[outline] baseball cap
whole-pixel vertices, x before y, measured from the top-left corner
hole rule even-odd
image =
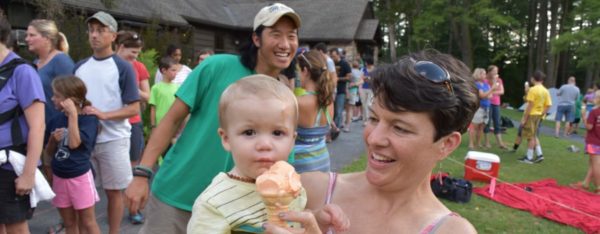
[[[268,27],[273,26],[282,16],[286,16],[290,17],[298,28],[301,26],[301,22],[300,17],[293,9],[283,4],[279,3],[274,3],[262,8],[255,16],[253,30],[256,30],[259,26],[264,25],[262,26]]]
[[[117,22],[111,15],[107,13],[102,11],[98,11],[97,13],[86,19],[86,23],[90,23],[88,22],[93,19],[97,20],[104,25],[110,28],[113,32],[117,32],[118,28],[118,26]]]

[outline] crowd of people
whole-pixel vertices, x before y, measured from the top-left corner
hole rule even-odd
[[[298,31],[302,25],[301,16],[285,4],[275,3],[264,7],[255,16],[252,33],[238,55],[202,51],[196,54],[199,65],[192,69],[181,63],[182,48],[171,46],[159,61],[153,87],[149,85],[150,75],[145,66],[136,59],[145,44],[137,32],[118,30],[118,22],[109,13],[97,12],[86,20],[91,56],[75,63],[69,58],[67,40],[52,20],[33,20],[29,26],[26,40],[30,51],[36,55],[35,68],[7,48],[11,27],[5,18],[0,19],[0,66],[11,71],[5,84],[1,83],[0,96],[5,102],[0,103],[0,149],[27,156],[22,173],[18,175],[10,163],[2,163],[0,172],[0,233],[28,233],[27,220],[32,217],[35,205],[30,203],[33,198],[34,176],[41,155],[45,175],[56,195],[51,201],[62,217],[61,227],[69,233],[100,233],[93,210],[99,198],[96,186],[103,188],[107,198],[109,233],[119,233],[126,205],[131,223],[143,224],[139,233],[199,233],[209,228],[218,232],[242,231],[276,233],[299,232],[298,226],[283,229],[266,221],[266,212],[256,193],[255,178],[278,161],[287,161],[301,174],[303,189],[292,210],[278,215],[283,220],[300,223],[307,233],[346,231],[352,233],[407,232],[431,233],[447,230],[463,233],[475,233],[474,227],[468,221],[444,206],[432,193],[428,178],[437,163],[450,155],[458,146],[479,106],[480,98],[503,94],[502,83],[494,67],[486,78],[480,74],[474,79],[468,67],[450,55],[428,50],[406,55],[395,63],[374,68],[372,60],[346,56],[344,51],[319,43],[309,50],[298,51]],[[368,163],[363,172],[339,174],[330,171],[330,156],[325,143],[348,131],[353,120],[363,120]],[[150,134],[146,145],[140,113],[147,104],[150,109]],[[491,79],[488,91],[478,91],[479,83],[483,79]],[[292,65],[294,74],[280,75]],[[506,147],[497,133],[496,137],[499,147]],[[499,101],[490,101],[491,114]]]
[[[577,86],[575,77],[569,76],[566,82],[556,92],[557,100],[555,118],[554,138],[560,138],[561,123],[565,122],[562,136],[567,137],[576,133],[580,122],[585,123],[585,153],[589,155],[589,167],[582,181],[569,184],[570,187],[586,191],[593,185],[596,189],[593,193],[600,194],[600,190],[596,187],[600,184],[600,160],[598,156],[600,152],[600,118],[598,114],[600,110],[600,99],[596,84],[583,95]],[[517,135],[511,151],[515,153],[524,139],[527,143],[526,153],[519,161],[527,164],[542,163],[544,159],[541,143],[539,137],[541,123],[548,113],[552,105],[552,101],[549,90],[544,86],[545,74],[538,70],[524,83],[524,100],[526,104],[522,118],[519,123]],[[502,95],[504,88],[501,80],[498,76],[498,68],[492,64],[486,71],[482,68],[475,68],[472,75],[478,89],[478,94],[480,101],[479,108],[472,119],[469,134],[469,149],[488,149],[492,147],[487,140],[486,130],[491,127],[497,113],[494,109],[494,97]],[[499,124],[493,123],[493,130],[496,135],[498,146],[502,149],[507,149],[500,136],[496,132],[500,133]],[[480,142],[483,135],[486,140],[485,146]]]

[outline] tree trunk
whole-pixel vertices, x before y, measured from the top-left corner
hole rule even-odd
[[[563,83],[564,77],[557,78],[556,73],[556,65],[557,55],[551,53],[551,46],[547,46],[546,51],[547,56],[548,54],[548,65],[546,70],[547,76],[545,83],[547,87],[557,87],[557,84]],[[550,1],[551,5],[550,10],[552,17],[550,23],[550,41],[556,37],[558,30],[557,28],[559,12],[558,13],[559,7],[559,0],[554,0]],[[556,83],[560,80],[561,82]]]
[[[532,76],[534,71],[535,51],[535,43],[537,10],[537,0],[531,0],[529,3],[529,18],[527,27],[528,45],[528,51],[527,74],[527,80]]]
[[[464,20],[459,21],[459,25],[461,36],[462,37],[458,38],[459,46],[462,56],[462,61],[469,67],[473,67],[473,60],[471,38],[470,29],[468,23]]]
[[[390,18],[387,26],[388,26],[389,47],[390,51],[390,57],[392,62],[395,62],[397,58],[396,45],[396,21]],[[387,0],[385,1],[387,9],[390,9],[392,5],[391,0]]]
[[[593,79],[594,73],[594,69],[595,71],[593,64],[592,66],[588,66],[586,69],[586,73],[585,80],[584,89],[586,90],[590,87],[592,87],[592,85],[594,82],[594,77]]]
[[[546,61],[547,55],[546,57],[547,36],[548,14],[547,15],[548,5],[548,1],[540,1],[540,6],[538,12],[539,17],[537,37],[536,50],[536,69],[544,71],[545,69]]]
[[[468,12],[461,12],[450,16],[450,21],[451,27],[449,35],[454,38],[458,46],[461,56],[463,63],[469,67],[473,67],[473,61],[472,50],[471,37],[469,25],[466,19],[464,18],[468,17],[461,14],[468,14]],[[471,5],[469,0],[460,1],[454,2],[454,4],[459,4],[467,8]]]

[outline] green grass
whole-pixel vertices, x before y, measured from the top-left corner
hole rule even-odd
[[[525,141],[516,153],[512,153],[501,150],[495,145],[494,138],[492,141],[493,149],[486,151],[499,155],[501,159],[501,165],[498,178],[500,180],[514,183],[534,181],[547,178],[555,178],[559,184],[567,184],[582,180],[586,172],[588,156],[581,152],[575,153],[567,151],[567,147],[573,144],[583,150],[583,144],[564,139],[558,139],[551,136],[541,135],[540,139],[545,159],[543,163],[531,165],[518,162],[517,159],[525,155]],[[473,194],[471,201],[465,205],[442,200],[447,207],[470,221],[480,233],[582,233],[581,230],[541,218],[535,217],[531,213],[510,208],[480,196]],[[464,134],[461,146],[451,154],[449,158],[439,163],[433,171],[449,172],[452,176],[462,177],[464,172],[464,158],[468,150],[468,134]],[[361,158],[344,168],[342,172],[362,171],[366,165],[366,158],[363,154]],[[511,128],[502,136],[505,143],[512,146],[516,135],[516,128]],[[514,120],[520,120],[522,112],[504,109],[500,112]],[[484,183],[474,182],[474,186],[478,187],[486,185]],[[552,121],[545,126],[554,126]]]

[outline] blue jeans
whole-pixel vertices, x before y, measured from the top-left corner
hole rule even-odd
[[[344,93],[339,93],[337,94],[336,95],[334,105],[334,123],[335,123],[337,127],[341,127],[341,126],[343,119],[343,113],[345,104],[346,94]]]
[[[493,123],[494,130],[494,134],[496,135],[501,133],[500,118],[500,106],[498,105],[493,105],[493,103],[490,107],[490,119],[488,123],[488,124],[484,130],[485,134],[486,133],[490,132],[489,125],[490,127]]]

